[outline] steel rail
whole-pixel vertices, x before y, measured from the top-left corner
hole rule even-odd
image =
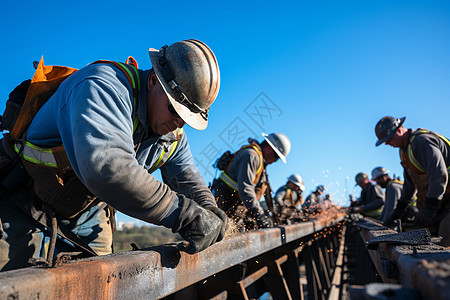
[[[389,242],[379,243],[377,249],[368,249],[369,254],[383,282],[391,284],[399,284],[404,287],[415,291],[424,299],[450,299],[450,249],[438,245],[431,242],[427,244],[417,245],[399,245],[394,239],[393,243]],[[390,234],[396,234],[397,232],[385,227],[369,218],[360,221],[356,224],[360,229],[360,235],[363,241],[367,244],[371,239]],[[413,234],[411,240],[415,239]],[[407,240],[402,242],[407,243]]]
[[[228,238],[195,255],[190,255],[178,251],[176,245],[173,244],[91,258],[72,261],[56,268],[34,267],[4,272],[0,272],[0,299],[67,299],[160,299],[199,282],[222,271],[273,250],[306,237],[316,238],[317,232],[342,222],[345,216],[341,216],[333,220],[319,220],[249,232]]]

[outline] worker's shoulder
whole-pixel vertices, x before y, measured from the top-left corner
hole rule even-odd
[[[419,129],[418,130],[414,132],[414,136],[412,140],[412,144],[414,145],[421,144],[428,144],[434,142],[441,140],[440,139],[437,134],[427,130]]]
[[[66,88],[72,89],[71,88],[81,87],[88,89],[102,90],[106,92],[111,92],[120,95],[127,94],[130,90],[130,84],[125,74],[115,66],[105,63],[100,63],[98,64],[90,64],[80,69],[69,77],[67,80],[67,84]]]
[[[84,67],[79,70],[73,74],[73,77],[80,81],[85,80],[93,80],[97,79],[108,82],[113,83],[117,83],[127,81],[126,75],[119,69],[115,66],[111,64],[105,63],[97,63],[95,64],[91,64]]]
[[[235,160],[238,161],[243,161],[253,163],[259,163],[260,161],[260,156],[256,150],[252,147],[246,147],[237,152]]]
[[[437,150],[438,151],[446,145],[446,142],[439,137],[439,136],[434,133],[430,132],[424,132],[426,133],[422,133],[416,134],[410,142],[410,144],[412,148],[413,153],[423,153],[430,150],[430,149],[434,149],[433,151]],[[420,159],[418,156],[416,159]]]
[[[252,156],[259,157],[259,154],[255,148],[251,146],[245,146],[239,150],[237,154],[237,155],[246,156]]]
[[[391,190],[395,190],[404,188],[403,187],[403,182],[398,180],[391,180],[393,181],[389,182],[388,186],[386,187],[386,191]]]

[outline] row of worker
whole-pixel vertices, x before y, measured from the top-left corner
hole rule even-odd
[[[222,171],[218,178],[214,179],[211,188],[218,205],[236,225],[241,230],[247,230],[271,227],[276,223],[281,224],[302,219],[304,215],[311,215],[319,205],[320,201],[319,197],[323,194],[325,187],[321,185],[304,200],[302,193],[305,188],[302,177],[297,174],[292,174],[285,185],[279,188],[272,199],[272,190],[268,179],[267,166],[279,160],[286,162],[286,158],[290,151],[291,145],[289,138],[281,133],[272,133],[268,135],[263,133],[264,140],[260,142],[252,138],[248,138],[248,144],[243,146],[234,153],[226,152],[215,162],[215,167]],[[262,195],[265,199],[265,205],[261,204]]]
[[[187,242],[180,244],[180,249],[190,254],[198,252],[223,239],[227,228],[227,206],[235,205],[221,196],[239,192],[240,201],[253,216],[258,228],[272,226],[268,217],[258,204],[256,193],[265,193],[258,190],[266,166],[280,159],[284,161],[290,150],[290,140],[282,133],[265,134],[262,142],[252,140],[235,155],[221,178],[213,188],[215,196],[204,180],[195,164],[183,126],[187,124],[197,130],[204,130],[208,124],[210,107],[218,95],[220,84],[220,72],[216,57],[212,50],[202,41],[191,39],[148,51],[152,67],[149,71],[139,69],[136,61],[130,56],[126,62],[98,61],[80,69],[57,66],[45,66],[42,60],[35,64],[36,72],[32,79],[24,81],[11,92],[1,119],[0,130],[5,131],[0,143],[0,270],[10,270],[29,266],[37,262],[51,266],[59,252],[82,252],[76,257],[85,257],[113,253],[112,233],[114,229],[116,211],[152,224],[164,226],[181,235]],[[152,173],[160,169],[163,182],[156,180]],[[238,161],[246,164],[250,167],[243,170]]]
[[[402,126],[406,118],[396,118],[389,116],[383,118],[376,124],[375,132],[378,139],[376,146],[384,143],[395,148],[399,148],[401,161],[404,171],[404,183],[395,177],[391,177],[385,167],[377,167],[372,170],[370,181],[367,174],[363,172],[358,173],[355,178],[356,184],[362,188],[361,197],[351,205],[351,212],[358,213],[379,219],[387,226],[400,229],[428,228],[433,236],[441,238],[440,244],[444,246],[450,246],[450,193],[449,182],[450,160],[450,141],[445,137],[437,133],[421,128],[415,130]]]

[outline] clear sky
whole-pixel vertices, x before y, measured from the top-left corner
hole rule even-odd
[[[33,74],[32,63],[43,55],[47,65],[64,65],[80,68],[98,59],[123,61],[131,54],[143,70],[152,67],[148,58],[148,47],[157,48],[183,39],[196,38],[208,44],[216,54],[221,71],[221,87],[218,98],[211,108],[209,128],[202,132],[186,127],[192,152],[207,183],[215,176],[212,164],[217,156],[229,148],[236,150],[250,135],[262,141],[261,132],[283,132],[292,140],[292,149],[285,165],[280,161],[268,167],[270,182],[274,190],[286,182],[286,177],[293,173],[301,174],[305,182],[307,195],[318,184],[324,184],[336,202],[346,205],[349,194],[359,195],[360,187],[354,187],[354,175],[361,170],[370,173],[374,167],[381,165],[402,177],[397,150],[385,145],[375,148],[374,126],[384,115],[407,116],[405,126],[411,128],[424,127],[450,137],[450,1],[380,0],[350,1],[229,1],[225,2],[163,1],[69,1],[5,1],[1,3],[0,31],[2,66],[0,92],[3,98],[0,107],[3,111],[8,94],[16,85]],[[128,219],[120,215],[119,220]]]

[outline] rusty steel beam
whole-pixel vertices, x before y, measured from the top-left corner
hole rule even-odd
[[[162,298],[231,267],[278,248],[286,244],[311,235],[327,227],[336,225],[344,219],[342,215],[333,220],[305,222],[298,224],[278,227],[250,232],[227,238],[203,251],[194,255],[189,255],[178,251],[176,245],[164,245],[136,251],[125,252],[92,258],[73,261],[56,268],[34,267],[0,273],[0,299],[48,299],[52,298],[93,299],[155,299]]]
[[[413,289],[424,299],[450,299],[450,249],[438,245],[431,242],[421,245],[401,245],[383,242],[379,244],[376,250],[368,250],[371,257],[384,283],[396,284],[400,284],[405,287]],[[357,226],[361,228],[360,235],[363,241],[367,242],[373,238],[395,233],[397,233],[369,219],[366,219],[358,222]]]
[[[345,239],[343,237],[339,246],[339,250],[336,263],[335,264],[334,272],[333,274],[332,283],[328,299],[331,300],[338,300],[341,295],[342,285],[342,278],[343,260],[345,243]],[[346,227],[344,227],[341,235],[345,235],[346,229]]]

